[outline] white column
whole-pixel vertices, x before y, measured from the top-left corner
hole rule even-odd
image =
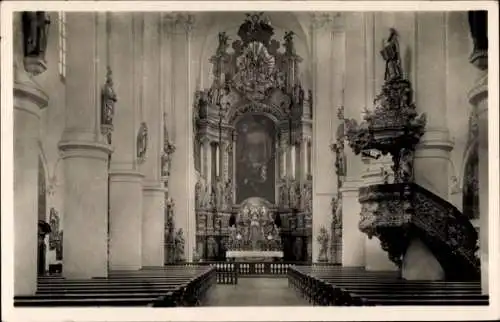
[[[450,140],[446,117],[446,46],[445,13],[430,12],[417,13],[417,26],[418,30],[416,42],[417,50],[416,57],[418,69],[416,73],[416,81],[418,88],[415,101],[419,113],[426,112],[427,120],[425,132],[415,153],[414,170],[416,183],[448,201],[448,185],[449,177],[448,173],[449,157],[453,144]]]
[[[193,149],[192,98],[194,90],[190,67],[193,57],[191,51],[191,31],[193,20],[193,16],[186,14],[173,14],[168,16],[171,36],[172,56],[172,69],[175,80],[172,85],[173,105],[175,127],[173,133],[176,150],[173,156],[170,189],[170,194],[175,203],[175,221],[176,229],[183,229],[185,241],[185,259],[191,262],[195,241],[196,226],[195,219],[195,212],[194,187],[195,183]]]
[[[312,26],[312,54],[313,64],[314,114],[314,123],[313,130],[314,144],[313,148],[314,156],[313,192],[312,247],[312,261],[317,262],[320,250],[320,246],[316,238],[323,226],[328,230],[331,225],[331,201],[335,191],[336,185],[334,162],[334,156],[329,147],[332,139],[331,124],[336,115],[336,109],[332,105],[332,98],[334,59],[343,55],[343,48],[334,47],[333,31],[334,19],[341,19],[331,14],[313,14],[311,18]]]
[[[228,152],[229,146],[228,148],[229,144],[226,142],[222,142],[221,150],[222,156],[222,160],[221,165],[222,163],[221,171],[221,175],[223,179],[223,180],[225,183],[228,179],[229,156],[229,150]]]
[[[148,156],[140,168],[145,177],[143,186],[142,241],[142,266],[164,266],[164,230],[165,218],[164,211],[166,190],[160,180],[161,163],[160,162],[163,149],[163,107],[161,98],[162,86],[161,75],[160,62],[162,35],[159,27],[161,22],[159,13],[146,13],[144,17],[144,31],[143,44],[144,52],[143,66],[144,70],[143,81],[143,104],[146,122],[149,126],[149,137]]]
[[[13,29],[14,51],[14,176],[14,289],[14,296],[29,295],[35,295],[37,283],[38,204],[38,168],[39,150],[38,145],[40,122],[40,110],[46,106],[49,98],[45,93],[26,72],[23,65],[22,28],[20,14],[15,12]]]
[[[479,236],[481,271],[481,286],[483,294],[489,294],[489,259],[488,252],[489,206],[489,190],[488,183],[489,179],[488,158],[489,154],[488,147],[488,79],[487,75],[488,69],[482,71],[474,87],[469,94],[469,100],[473,108],[477,109],[478,127],[478,145],[479,143],[478,154],[479,162],[478,166],[479,200],[480,223]]]
[[[281,138],[279,145],[280,143],[280,148],[281,168],[281,178],[285,178],[287,174],[287,152],[286,154],[287,148],[287,138],[286,140],[287,135],[282,135]]]
[[[306,180],[307,178],[307,165],[308,167],[307,160],[307,149],[308,139],[305,137],[303,137],[300,142],[300,161],[301,165],[300,166],[301,170],[300,172],[301,176],[301,180]]]
[[[212,167],[212,158],[211,143],[209,139],[205,137],[202,141],[202,148],[204,155],[205,160],[204,163],[204,172],[206,180],[207,187],[211,187],[211,183],[212,173],[211,175]]]
[[[63,275],[67,278],[107,277],[108,249],[107,231],[108,223],[107,215],[108,181],[108,157],[111,151],[110,145],[103,144],[99,122],[101,99],[100,87],[104,84],[106,72],[104,63],[105,59],[99,60],[96,54],[103,47],[105,38],[103,14],[91,13],[67,13],[67,22],[68,34],[78,34],[78,37],[68,37],[66,88],[66,126],[59,147],[62,153],[65,183],[64,198],[64,245],[63,252],[64,264]]]
[[[110,19],[110,64],[113,72],[115,89],[118,100],[116,104],[113,139],[112,143],[115,149],[111,159],[110,182],[110,269],[137,269],[141,268],[142,254],[142,179],[143,175],[139,172],[136,156],[136,148],[138,126],[140,122],[138,114],[141,107],[142,75],[142,58],[140,54],[141,47],[140,22],[141,17],[137,14],[123,12],[118,13],[109,13]]]
[[[365,235],[359,229],[359,216],[361,212],[361,206],[358,200],[359,194],[359,189],[361,182],[358,180],[346,180],[340,191],[342,194],[342,205],[343,209],[342,222],[342,266],[349,267],[361,267],[365,266]]]
[[[217,179],[220,175],[221,157],[221,147],[217,142],[216,147],[215,161],[216,163],[216,177]]]
[[[415,151],[414,166],[414,172],[415,182],[443,199],[449,200],[448,177],[449,155],[454,145],[450,140],[446,117],[446,74],[447,70],[446,51],[446,13],[430,12],[418,12],[416,16],[416,62],[417,68],[415,78],[415,86],[419,88],[415,93],[415,102],[419,113],[426,112],[427,120],[425,133]],[[402,273],[403,277],[413,280],[429,279],[439,280],[444,278],[443,270],[430,251],[419,239],[411,240],[403,262]],[[414,260],[419,258],[425,258],[430,263],[425,268],[419,267]]]

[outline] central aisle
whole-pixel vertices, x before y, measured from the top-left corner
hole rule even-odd
[[[215,285],[211,291],[207,294],[207,298],[205,306],[309,306],[310,304],[301,298],[293,289],[288,287],[288,282],[286,278],[238,278],[238,285],[227,285],[219,284]]]

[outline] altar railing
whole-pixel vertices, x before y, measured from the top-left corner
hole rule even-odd
[[[194,263],[196,262],[184,263],[184,265],[189,266],[208,265],[216,268],[217,278],[217,284],[238,284],[238,277],[286,277],[288,273],[289,268],[293,266],[303,265],[324,266],[333,264],[325,263],[290,262],[253,262],[202,262]]]

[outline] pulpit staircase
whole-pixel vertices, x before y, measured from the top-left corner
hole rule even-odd
[[[375,236],[380,239],[382,247],[388,254],[390,259],[400,267],[411,241],[417,238],[421,240],[439,262],[445,274],[445,280],[456,281],[478,280],[480,276],[480,263],[476,255],[478,235],[475,229],[467,217],[451,204],[428,190],[414,183],[380,184],[361,188],[359,199],[362,205],[362,210],[359,228],[370,237]]]

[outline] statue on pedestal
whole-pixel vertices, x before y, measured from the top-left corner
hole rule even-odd
[[[233,189],[232,180],[230,179],[229,178],[226,182],[224,190],[225,204],[224,206],[227,208],[231,207],[233,200]]]
[[[111,143],[111,133],[113,129],[113,121],[115,108],[114,107],[117,100],[117,96],[114,90],[112,76],[112,72],[109,66],[107,68],[106,81],[101,91],[101,132],[106,138],[107,136],[108,143]]]
[[[141,124],[137,137],[137,156],[139,163],[140,163],[144,162],[146,154],[148,141],[148,130],[147,125],[145,122],[141,122]]]
[[[295,54],[295,49],[293,41],[293,38],[295,34],[293,31],[287,31],[286,33],[285,31],[284,39],[285,53],[291,55]]]
[[[22,18],[24,42],[24,53],[25,57],[33,57],[43,59],[45,58],[45,53],[47,46],[48,35],[50,22],[50,17],[46,12],[40,11],[32,12],[34,11],[26,11],[22,13]]]
[[[319,244],[319,250],[318,261],[320,262],[324,262],[328,261],[327,252],[328,248],[328,244],[329,238],[328,233],[325,227],[321,227],[318,235],[317,240]]]
[[[398,78],[402,78],[403,74],[401,62],[398,35],[395,29],[390,28],[390,35],[386,41],[382,40],[382,47],[381,54],[383,58],[386,62],[386,67],[385,71],[384,80],[389,80]]]
[[[184,250],[185,242],[182,228],[179,228],[179,229],[176,234],[175,239],[175,258],[176,262],[181,262],[185,261],[184,254]]]

